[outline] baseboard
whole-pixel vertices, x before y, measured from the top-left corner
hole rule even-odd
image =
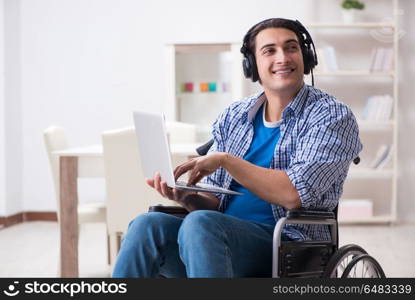
[[[17,224],[30,221],[57,221],[57,213],[55,212],[39,212],[30,211],[26,212],[21,212],[10,216],[4,217],[0,217],[0,228],[3,228],[11,226]]]
[[[4,217],[0,217],[0,227],[8,227],[17,224],[22,223],[24,220],[24,213],[22,212],[10,216]]]

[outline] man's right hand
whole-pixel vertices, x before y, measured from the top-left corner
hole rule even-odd
[[[219,206],[219,199],[212,194],[196,192],[192,191],[179,190],[174,188],[168,187],[166,182],[162,181],[159,173],[157,173],[153,179],[146,179],[147,184],[158,191],[163,197],[173,201],[177,202],[189,211],[189,212],[195,210],[202,209],[217,210]]]

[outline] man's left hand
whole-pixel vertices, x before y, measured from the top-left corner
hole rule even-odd
[[[220,152],[218,153],[211,153],[205,156],[200,157],[192,159],[189,161],[177,167],[174,172],[175,180],[177,180],[180,176],[188,171],[190,171],[188,182],[189,185],[193,185],[200,181],[204,177],[214,172],[219,168],[222,167],[223,161],[228,154]]]

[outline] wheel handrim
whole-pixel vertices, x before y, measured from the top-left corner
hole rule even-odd
[[[375,259],[367,254],[363,254],[354,258],[350,263],[349,267],[345,269],[346,274],[343,273],[341,277],[344,278],[383,278],[384,276],[383,271]]]

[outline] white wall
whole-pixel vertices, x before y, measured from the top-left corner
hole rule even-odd
[[[23,161],[22,156],[23,152],[22,141],[23,137],[22,132],[22,102],[21,95],[22,91],[21,72],[21,38],[20,15],[21,11],[20,6],[20,0],[4,0],[4,74],[4,95],[5,99],[4,106],[4,125],[5,131],[4,135],[5,141],[4,145],[5,161],[3,168],[6,176],[5,183],[5,190],[6,198],[4,210],[8,216],[23,210],[22,196],[23,194]]]
[[[50,210],[55,208],[52,181],[41,137],[42,130],[51,124],[63,126],[72,145],[80,145],[100,142],[100,133],[104,130],[131,125],[131,113],[134,109],[161,110],[164,93],[164,44],[175,42],[220,42],[239,41],[249,26],[262,19],[273,16],[270,11],[280,11],[283,16],[291,17],[289,4],[283,6],[275,1],[258,1],[267,4],[273,9],[262,10],[241,9],[239,1],[193,1],[189,0],[173,1],[150,0],[138,1],[92,0],[88,1],[80,0],[21,0],[22,77],[23,165],[24,206],[25,210]],[[297,16],[302,19],[308,6],[304,5]]]
[[[131,125],[131,113],[134,109],[161,110],[164,97],[163,87],[165,83],[164,65],[164,45],[168,43],[239,42],[249,27],[262,19],[278,16],[299,19],[306,23],[321,16],[324,10],[312,5],[319,1],[300,0],[294,1],[272,0],[243,1],[237,0],[221,1],[183,0],[173,1],[151,0],[4,0],[6,14],[10,20],[6,25],[6,41],[5,54],[19,69],[14,75],[6,103],[7,161],[11,161],[7,170],[8,204],[23,202],[23,210],[55,210],[55,202],[51,177],[41,135],[43,129],[52,124],[63,126],[66,130],[71,145],[83,145],[100,142],[100,133],[104,130]],[[400,211],[406,218],[415,218],[415,209],[411,200],[413,175],[408,167],[400,183]],[[406,46],[413,46],[413,33],[408,14],[403,16],[407,25]],[[412,107],[410,87],[401,83],[402,97],[409,97],[404,102]],[[414,161],[409,151],[402,151],[401,165]],[[413,1],[402,1],[401,6],[407,11],[413,7]],[[401,122],[413,127],[413,117],[406,115]],[[10,37],[12,31],[19,26],[20,39]],[[402,72],[413,79],[408,66],[403,64]],[[334,20],[341,15],[329,11],[328,20]],[[411,56],[411,51],[401,46],[402,56]],[[10,164],[16,165],[22,172],[11,173]],[[401,142],[405,135],[405,126],[401,126]],[[12,139],[14,133],[22,139]],[[15,52],[11,52],[12,47],[18,47]],[[410,140],[403,145],[413,145]],[[405,210],[405,206],[410,206],[412,210]],[[23,194],[16,193],[18,187]],[[0,192],[0,216],[1,212],[1,196]],[[16,152],[10,151],[19,146]],[[17,198],[8,198],[15,194]]]
[[[5,164],[6,162],[5,157],[6,157],[5,150],[5,120],[4,122],[5,115],[5,103],[4,80],[4,46],[0,46],[0,216],[6,215],[6,173]],[[4,1],[0,0],[0,45],[4,45]]]

